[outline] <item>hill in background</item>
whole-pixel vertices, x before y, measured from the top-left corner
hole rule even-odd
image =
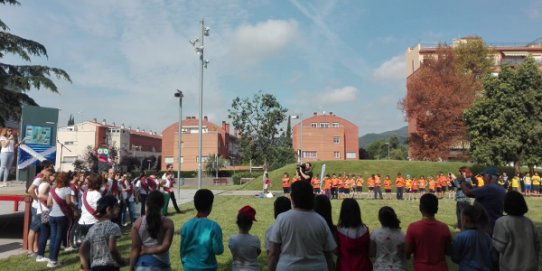
[[[364,148],[369,144],[375,141],[385,139],[390,137],[395,136],[399,137],[401,143],[404,143],[408,137],[408,131],[407,133],[408,127],[406,126],[403,127],[396,130],[389,131],[378,134],[374,133],[370,133],[362,136],[358,138],[359,146],[360,148]]]

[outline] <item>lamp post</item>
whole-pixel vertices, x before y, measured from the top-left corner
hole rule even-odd
[[[178,165],[177,170],[178,192],[180,198],[180,185],[184,185],[184,181],[181,181],[181,166],[182,160],[181,162],[182,156],[182,100],[184,96],[182,91],[181,91],[177,89],[175,93],[174,92],[174,97],[179,98],[179,104],[178,135],[178,150],[177,161]]]
[[[292,116],[290,117],[293,119],[298,119],[301,121],[299,122],[300,128],[300,137],[299,139],[300,145],[299,147],[300,153],[298,157],[298,163],[302,163],[303,161],[303,115],[301,112],[300,114]]]
[[[196,52],[200,57],[201,66],[200,73],[200,82],[199,105],[198,130],[198,189],[202,188],[201,187],[202,181],[202,130],[203,92],[203,88],[204,68],[207,68],[209,61],[204,58],[204,37],[209,35],[210,28],[205,26],[203,18],[200,22],[201,26],[201,39],[199,38],[189,41],[195,48]]]

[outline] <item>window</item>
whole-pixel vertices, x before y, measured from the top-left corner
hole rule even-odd
[[[350,152],[346,153],[346,158],[349,159],[355,159],[356,157],[356,153],[354,152]]]
[[[174,158],[172,157],[165,157],[164,159],[164,163],[167,164],[173,164],[174,162]]]
[[[311,123],[311,127],[313,128],[317,128],[318,124],[316,123]]]
[[[334,158],[339,159],[341,158],[340,152],[336,151],[334,153]]]
[[[320,123],[320,128],[328,128],[329,127],[329,123]]]
[[[332,127],[335,128],[339,128],[340,127],[339,123],[334,122],[333,124],[332,122]]]
[[[316,160],[317,156],[317,152],[315,151],[304,151],[303,154],[303,158],[315,158]]]
[[[339,144],[340,142],[340,136],[334,136],[333,139],[333,144]]]
[[[62,160],[62,163],[73,163],[77,160],[77,156],[64,156]]]

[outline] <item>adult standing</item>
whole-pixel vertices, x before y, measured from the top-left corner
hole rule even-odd
[[[277,218],[270,234],[270,250],[268,260],[268,270],[272,271],[279,270],[328,270],[327,259],[331,259],[331,253],[336,249],[337,245],[331,232],[325,220],[318,214],[314,210],[314,196],[310,182],[296,182],[291,187],[291,196],[293,201],[294,209],[281,214]]]
[[[93,225],[99,221],[99,220],[95,213],[96,211],[98,201],[102,196],[99,190],[105,180],[101,175],[97,174],[92,174],[86,177],[87,190],[83,192],[81,199],[82,203],[81,212],[81,216],[78,222],[80,230],[81,235],[86,236],[89,230]]]
[[[169,198],[170,198],[177,213],[182,213],[180,209],[177,204],[174,191],[175,180],[173,176],[172,169],[173,171],[173,165],[169,164],[167,166],[167,171],[163,174],[162,179],[162,185],[165,192],[169,194]],[[166,200],[165,205],[166,210],[168,206],[168,202]]]
[[[312,169],[312,164],[308,162],[306,162],[297,167],[297,173],[299,177],[299,180],[304,181],[311,181],[313,176]]]
[[[27,248],[29,256],[35,256],[37,252],[38,248],[38,235],[41,223],[41,214],[38,214],[37,211],[39,207],[39,202],[38,195],[39,197],[38,187],[42,182],[44,178],[48,179],[51,174],[52,176],[52,170],[49,168],[45,168],[38,174],[37,174],[32,183],[28,189],[27,192],[32,199],[31,210],[31,218],[30,229],[28,235],[28,239]]]
[[[464,181],[468,187],[472,187],[472,179],[471,181],[472,174],[471,170],[466,166],[459,168],[459,175],[453,182],[454,186],[457,190],[455,196],[456,205],[456,209],[457,229],[463,229],[461,218],[461,213],[464,208],[470,205],[470,199],[466,196],[461,187]]]
[[[11,166],[13,162],[15,149],[20,145],[17,142],[16,134],[14,132],[12,128],[4,128],[0,136],[0,144],[1,148],[0,153],[0,178],[2,178],[2,182],[0,185],[0,187],[6,187],[9,173]]]
[[[72,204],[72,195],[73,193],[69,185],[71,179],[68,173],[62,172],[56,176],[56,186],[50,190],[48,201],[48,205],[50,207],[49,221],[51,229],[51,238],[49,246],[49,257],[50,261],[46,266],[53,268],[59,266],[58,259],[58,255],[60,250],[60,246],[66,232],[65,230],[68,224],[69,219],[73,219],[73,213],[71,208]]]
[[[465,181],[461,184],[461,188],[465,194],[469,197],[475,198],[476,202],[482,205],[487,213],[489,218],[489,229],[487,229],[490,234],[493,232],[493,228],[495,224],[495,221],[503,215],[503,208],[504,198],[506,193],[505,189],[497,184],[497,181],[499,174],[497,169],[492,167],[487,167],[480,173],[483,177],[485,185],[482,187],[470,189]]]

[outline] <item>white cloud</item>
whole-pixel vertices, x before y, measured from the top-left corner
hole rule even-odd
[[[350,102],[355,100],[356,99],[356,95],[359,90],[355,87],[351,86],[344,86],[346,87],[331,90],[323,93],[319,94],[319,100],[321,104],[328,105],[338,103]]]
[[[252,64],[256,63],[278,52],[283,49],[296,37],[298,30],[298,23],[294,20],[267,20],[267,21],[252,25],[242,25],[233,32],[232,52],[237,59],[245,63]]]
[[[401,56],[395,56],[381,64],[378,68],[374,70],[373,74],[373,78],[379,81],[396,81],[405,79],[406,70],[406,66],[404,56],[400,55]]]

